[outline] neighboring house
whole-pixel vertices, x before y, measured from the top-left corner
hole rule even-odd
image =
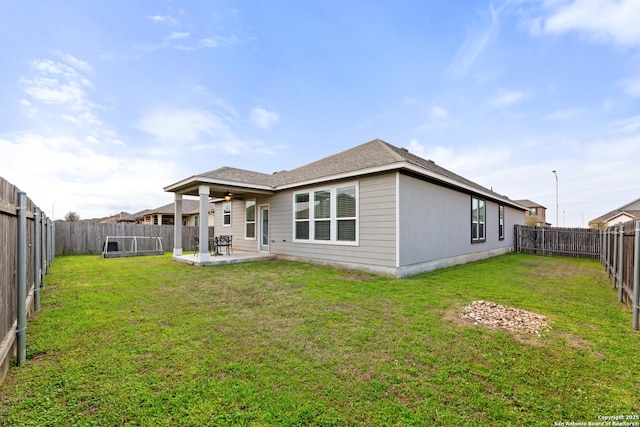
[[[533,226],[550,226],[551,224],[546,221],[546,207],[527,199],[522,199],[518,200],[514,200],[514,202],[529,209],[525,213],[525,224]]]
[[[122,212],[120,213],[109,217],[103,218],[98,222],[100,223],[135,223],[136,221],[134,216],[126,212]]]
[[[591,228],[604,228],[634,220],[640,220],[640,198],[626,205],[620,207],[601,216],[590,221],[588,226]]]
[[[157,208],[144,210],[133,215],[139,224],[154,225],[174,225],[175,219],[175,203],[171,203]],[[183,200],[182,226],[200,226],[200,217],[199,210],[200,204],[199,200]],[[209,202],[207,213],[208,220],[206,226],[214,226],[214,202]]]
[[[181,217],[184,206],[183,195],[200,196],[202,212],[211,196],[216,200],[215,235],[233,235],[233,250],[269,252],[281,258],[357,269],[400,277],[511,252],[514,246],[514,224],[524,224],[525,208],[505,197],[449,171],[406,150],[377,139],[293,170],[268,174],[227,167],[189,177],[165,187],[165,191],[175,193],[176,217]],[[181,247],[174,247],[174,259],[205,265],[210,259],[207,251],[183,256]],[[200,240],[208,238],[207,229],[200,226]],[[177,226],[175,242],[181,243],[181,228]]]

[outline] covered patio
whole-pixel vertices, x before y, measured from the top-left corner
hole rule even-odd
[[[182,212],[183,196],[197,196],[199,201],[199,231],[198,242],[209,242],[214,236],[209,236],[209,228],[206,219],[209,213],[209,201],[220,202],[235,200],[246,200],[251,198],[272,196],[275,192],[269,181],[270,176],[258,173],[225,167],[200,175],[195,175],[164,188],[165,191],[174,193],[175,207],[175,218],[173,259],[179,262],[183,262],[198,266],[217,265],[251,261],[272,259],[276,257],[268,254],[268,245],[255,245],[255,250],[233,250],[231,255],[217,256],[211,253],[206,245],[199,245],[198,253],[183,253],[182,242]],[[230,230],[218,234],[232,235],[234,243],[245,237],[243,232],[240,236],[237,229],[233,229],[236,235]]]

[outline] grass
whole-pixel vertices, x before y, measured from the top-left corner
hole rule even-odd
[[[57,257],[42,295],[42,310],[29,322],[26,364],[12,368],[0,391],[0,425],[41,426],[72,425],[188,426],[213,425],[323,425],[551,425],[555,422],[598,422],[599,416],[640,415],[639,337],[631,328],[631,312],[619,303],[600,265],[594,261],[512,254],[403,279],[397,279],[306,264],[279,261],[198,268],[170,261],[170,256],[112,259],[89,256]],[[478,298],[547,315],[552,329],[536,338],[464,323],[458,316],[461,307]]]

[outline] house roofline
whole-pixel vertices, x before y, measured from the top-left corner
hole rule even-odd
[[[404,169],[446,184],[452,187],[465,190],[470,193],[479,194],[497,202],[507,204],[513,207],[524,211],[528,209],[503,196],[485,191],[458,181],[425,169],[405,161],[401,161],[395,163],[369,168],[333,175],[326,176],[309,180],[277,186],[274,188],[277,190],[282,190],[305,186],[312,185],[324,182],[353,178],[360,176],[396,170],[399,171]]]
[[[302,181],[273,186],[215,179],[199,176],[192,176],[164,188],[165,192],[185,193],[197,190],[198,185],[208,185],[222,187],[228,187],[237,191],[241,189],[267,194],[273,194],[278,191],[313,185],[329,181],[341,180],[379,173],[405,170],[443,184],[450,187],[470,193],[480,195],[492,200],[524,211],[529,209],[503,196],[475,187],[418,166],[405,161],[400,161],[389,164],[320,177]]]
[[[182,180],[163,188],[164,192],[172,192],[184,194],[192,190],[197,190],[197,187],[201,185],[210,185],[234,188],[247,188],[254,192],[269,194],[274,194],[274,188],[270,186],[232,181],[215,179],[198,176],[192,176]]]

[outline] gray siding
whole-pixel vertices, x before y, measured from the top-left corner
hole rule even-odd
[[[524,224],[524,212],[505,206],[505,240],[499,240],[498,231],[498,203],[481,197],[486,203],[486,242],[471,243],[471,196],[448,188],[404,175],[400,175],[400,223],[399,227],[400,253],[400,266],[413,273],[455,264],[511,251],[514,243],[514,224]]]
[[[246,239],[245,235],[246,217],[245,200],[256,200],[256,215],[258,214],[257,210],[257,206],[260,202],[258,197],[250,194],[245,194],[243,200],[239,199],[232,199],[231,218],[231,226],[223,226],[224,217],[223,212],[222,202],[215,203],[215,236],[224,235],[233,235],[233,249],[244,251],[258,251],[258,243],[257,239]]]
[[[498,240],[498,204],[486,199],[486,242],[471,244],[471,195],[394,172],[364,177],[357,181],[359,188],[359,245],[349,245],[297,242],[293,242],[293,198],[294,190],[282,191],[273,196],[244,194],[244,200],[232,200],[232,227],[223,227],[222,204],[216,205],[215,226],[216,234],[233,234],[235,250],[258,251],[258,240],[245,240],[245,200],[256,199],[256,207],[267,203],[270,208],[270,245],[269,252],[282,258],[354,268],[393,275],[404,276],[512,251],[514,240],[514,224],[524,224],[524,212],[505,206],[505,240]],[[332,187],[340,184],[335,182],[327,185]],[[396,201],[396,187],[400,189]],[[297,187],[296,192],[305,189]],[[307,189],[314,189],[320,186],[314,186]]]
[[[359,186],[359,246],[349,245],[293,242],[293,191],[283,191],[269,199],[271,221],[270,225],[271,253],[284,257],[336,265],[341,265],[389,273],[388,268],[395,268],[396,252],[395,235],[395,173],[361,178],[358,182]],[[339,185],[333,182],[331,186]]]

